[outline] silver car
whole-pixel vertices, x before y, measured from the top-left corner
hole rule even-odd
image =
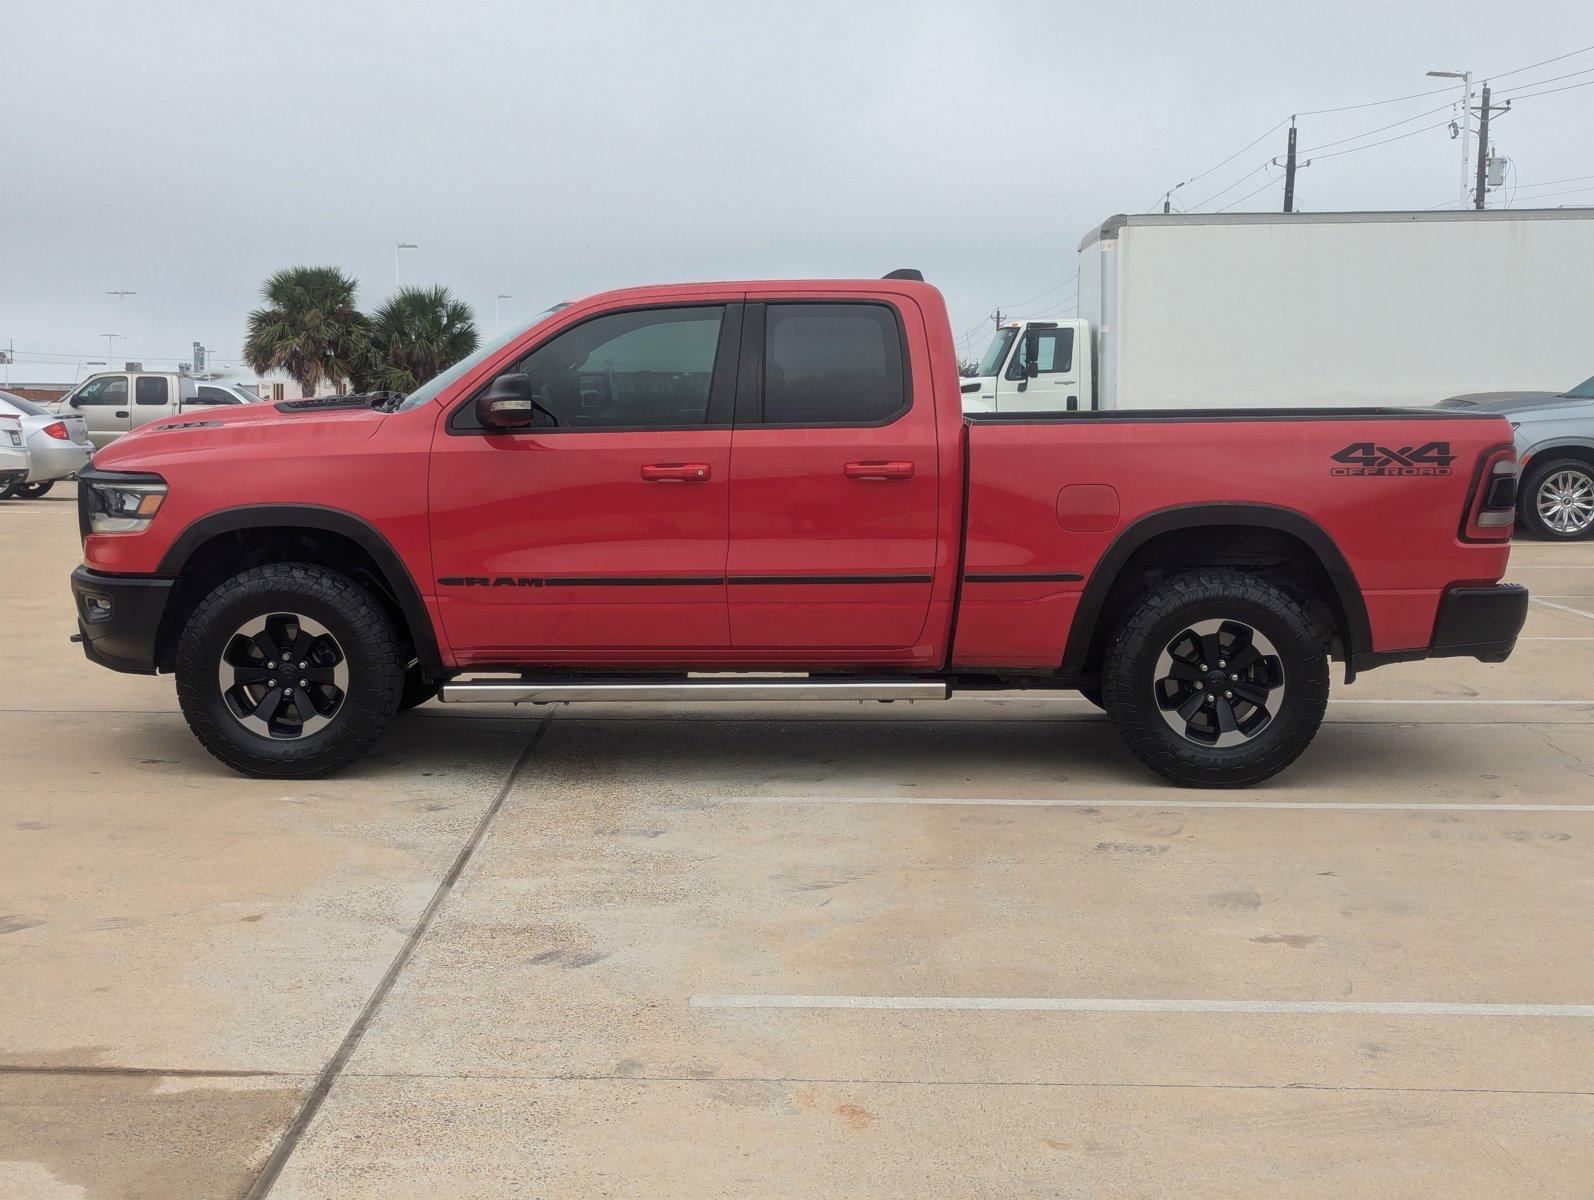
[[[1442,402],[1439,407],[1472,409],[1504,415],[1511,421],[1522,474],[1518,503],[1519,526],[1539,536],[1556,540],[1575,540],[1594,536],[1594,377],[1563,393],[1536,391],[1480,393],[1453,397]]]
[[[0,500],[8,496],[13,485],[25,481],[30,465],[30,458],[21,433],[20,420],[8,413],[0,412]]]
[[[88,464],[94,448],[88,437],[84,418],[74,415],[58,416],[31,401],[0,390],[0,414],[17,417],[23,442],[29,456],[27,474],[0,490],[0,498],[36,499],[47,493],[56,481],[73,477]]]

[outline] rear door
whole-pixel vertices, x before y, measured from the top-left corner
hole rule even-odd
[[[731,466],[728,584],[732,644],[739,650],[896,650],[916,646],[926,625],[937,552],[938,446],[932,396],[913,396],[907,333],[900,311],[885,299],[815,297],[747,304]]]
[[[73,395],[69,403],[70,409],[83,417],[89,438],[96,448],[102,448],[130,429],[131,389],[130,377],[124,374],[107,374],[90,379]]]
[[[130,421],[131,428],[174,415],[177,410],[177,398],[173,391],[173,379],[167,375],[141,374],[134,376],[133,399]]]
[[[728,648],[725,580],[731,428],[741,298],[709,295],[682,303],[607,312],[576,323],[531,347],[505,370],[527,376],[539,410],[536,424],[522,431],[487,430],[477,426],[470,398],[455,406],[434,441],[429,470],[435,590],[450,643],[474,661],[656,658],[662,652]]]

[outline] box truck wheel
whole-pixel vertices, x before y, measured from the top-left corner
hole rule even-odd
[[[1524,526],[1538,536],[1558,540],[1580,540],[1594,535],[1594,468],[1581,459],[1561,457],[1533,463],[1523,483],[1519,514]]]
[[[404,679],[404,662],[393,626],[380,604],[357,582],[337,572],[311,564],[279,563],[249,569],[219,584],[196,606],[179,639],[175,667],[179,703],[192,731],[215,757],[244,774],[276,778],[302,778],[324,774],[348,764],[374,744],[398,708]]]
[[[1255,784],[1281,771],[1305,750],[1321,724],[1329,692],[1328,659],[1321,635],[1298,602],[1264,580],[1235,570],[1211,570],[1176,576],[1141,598],[1114,633],[1105,658],[1102,678],[1105,707],[1129,749],[1156,772],[1183,786],[1234,787]]]

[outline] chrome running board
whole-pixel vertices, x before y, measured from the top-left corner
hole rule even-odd
[[[951,695],[946,681],[913,679],[862,679],[813,677],[771,678],[722,676],[659,682],[596,679],[578,682],[541,682],[518,680],[462,681],[443,683],[438,698],[445,703],[479,703],[540,704],[570,702],[643,702],[852,701],[945,700]]]

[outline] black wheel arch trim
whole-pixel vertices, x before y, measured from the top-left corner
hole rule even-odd
[[[370,555],[406,620],[417,659],[424,669],[444,670],[429,611],[406,563],[383,534],[363,518],[343,510],[318,505],[286,504],[242,506],[216,511],[190,524],[172,543],[156,568],[159,575],[177,577],[197,549],[216,536],[249,530],[312,529],[346,536]]]
[[[1151,539],[1177,530],[1212,527],[1261,528],[1276,530],[1296,537],[1314,554],[1332,582],[1347,628],[1343,631],[1349,643],[1344,647],[1348,679],[1354,676],[1357,652],[1365,652],[1372,647],[1371,627],[1360,585],[1346,558],[1330,534],[1306,514],[1281,506],[1252,503],[1224,503],[1177,506],[1154,511],[1135,520],[1118,534],[1091,571],[1071,625],[1060,670],[1063,678],[1081,678],[1102,617],[1102,609],[1113,585],[1132,555]]]

